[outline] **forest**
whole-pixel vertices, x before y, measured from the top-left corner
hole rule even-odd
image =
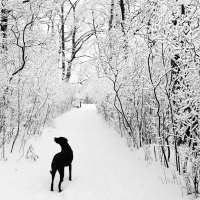
[[[135,149],[143,148],[145,152],[145,160],[150,161],[152,156],[166,168],[174,167],[183,178],[188,194],[193,194],[197,197],[199,191],[200,169],[200,136],[199,132],[200,106],[200,4],[199,0],[79,0],[1,0],[0,27],[0,159],[5,160],[10,153],[17,152],[23,156],[36,159],[31,146],[27,146],[27,142],[33,137],[41,135],[41,129],[51,123],[55,117],[69,110],[74,106],[79,107],[79,103],[94,103],[107,122],[116,129],[120,136],[126,138],[128,147]]]

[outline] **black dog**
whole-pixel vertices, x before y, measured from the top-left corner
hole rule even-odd
[[[71,165],[73,158],[73,152],[71,148],[68,143],[68,141],[67,139],[63,137],[58,137],[60,138],[54,138],[54,141],[60,145],[61,147],[61,152],[57,153],[54,157],[51,165],[52,171],[50,171],[50,172],[52,176],[51,191],[53,191],[53,184],[56,172],[58,171],[60,175],[60,179],[58,187],[60,193],[62,191],[61,188],[61,183],[63,182],[64,174],[64,168],[65,166],[69,166],[69,178],[70,182],[72,178],[71,174],[72,168],[72,163]]]

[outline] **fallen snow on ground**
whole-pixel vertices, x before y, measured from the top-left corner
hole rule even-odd
[[[21,159],[20,161],[9,159],[8,161],[0,163],[0,198],[3,200],[184,200],[193,199],[187,196],[184,189],[176,183],[173,183],[172,174],[171,170],[165,171],[157,162],[149,165],[144,161],[144,154],[142,150],[135,150],[131,151],[127,146],[125,140],[121,139],[119,135],[111,128],[110,128],[98,113],[95,105],[83,105],[82,109],[75,109],[57,118],[55,122],[55,128],[46,128],[43,133],[41,138],[34,143],[34,148],[39,157],[38,162],[33,162]],[[68,181],[68,168],[65,169],[65,179],[62,185],[63,192],[59,193],[57,189],[58,181],[58,173],[54,185],[54,192],[50,192],[50,187],[51,177],[49,172],[51,161],[55,153],[60,152],[60,147],[52,139],[59,136],[67,137],[70,145],[74,152],[74,157],[72,173],[72,182]]]

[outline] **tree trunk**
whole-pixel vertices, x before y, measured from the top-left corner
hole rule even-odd
[[[121,13],[122,21],[126,20],[125,19],[125,10],[124,1],[122,0],[120,0],[119,4],[120,4]]]
[[[67,70],[66,75],[66,82],[69,82],[71,75],[71,73],[72,63],[75,58],[77,47],[76,42],[76,33],[77,29],[76,24],[76,4],[71,4],[73,11],[73,19],[74,21],[72,35],[72,44],[71,44],[72,46],[71,51],[72,49],[71,56],[71,57],[69,61],[68,62]]]
[[[111,30],[113,26],[113,22],[114,12],[114,0],[111,0],[111,4],[110,15],[109,26],[109,30]]]
[[[20,100],[20,91],[19,86],[20,82],[20,78],[19,76],[18,85],[18,91],[17,96],[18,94],[17,99],[18,97],[17,102],[17,108],[18,112],[17,121],[17,131],[13,141],[11,149],[11,154],[13,151],[13,149],[15,144],[20,132],[20,128],[21,120],[20,122],[21,115]]]
[[[120,22],[121,26],[124,39],[124,43],[123,47],[125,56],[124,55],[125,61],[128,57],[128,41],[126,32],[125,27],[125,17],[126,13],[124,0],[119,0],[119,2],[121,13],[121,24]]]
[[[1,3],[1,11],[0,30],[2,35],[2,39],[1,43],[2,45],[0,51],[1,54],[3,55],[2,64],[3,65],[5,66],[7,61],[6,50],[7,52],[7,35],[8,17],[8,11],[5,7],[6,3],[6,0],[2,0]],[[2,97],[1,99],[0,97],[0,133],[2,132],[3,137],[2,140],[2,157],[5,158],[5,146],[4,148],[6,134],[5,125],[6,115],[5,117],[5,112],[7,101],[6,103],[7,95],[7,91],[4,91]]]
[[[5,0],[2,0],[1,5],[2,3],[1,7],[2,5],[1,14],[1,24],[2,40],[2,52],[5,53],[3,52],[7,51],[7,31],[8,15],[8,11],[5,7]]]
[[[64,28],[65,30],[64,15],[64,2],[61,6],[61,47],[62,63],[62,79],[64,82],[65,78],[66,65],[65,62],[65,33]]]

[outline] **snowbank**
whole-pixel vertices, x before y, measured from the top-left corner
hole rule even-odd
[[[54,124],[55,128],[46,128],[41,137],[33,144],[35,151],[39,158],[36,162],[21,159],[20,161],[10,160],[0,163],[0,177],[1,199],[10,200],[75,200],[162,200],[187,200],[193,198],[187,196],[185,190],[181,188],[181,182],[177,175],[173,177],[174,172],[169,170],[163,169],[158,163],[150,164],[144,161],[144,154],[143,150],[131,150],[126,146],[126,142],[111,128],[104,121],[98,113],[95,105],[84,105],[79,109],[75,109],[57,118]],[[65,179],[62,185],[63,193],[58,193],[57,188],[58,180],[58,176],[56,176],[54,192],[50,192],[50,185],[51,179],[49,171],[50,169],[50,164],[54,154],[60,151],[60,147],[52,139],[59,136],[67,137],[70,145],[73,149],[74,153],[74,157],[72,173],[72,182],[68,182],[68,169],[65,170]]]

